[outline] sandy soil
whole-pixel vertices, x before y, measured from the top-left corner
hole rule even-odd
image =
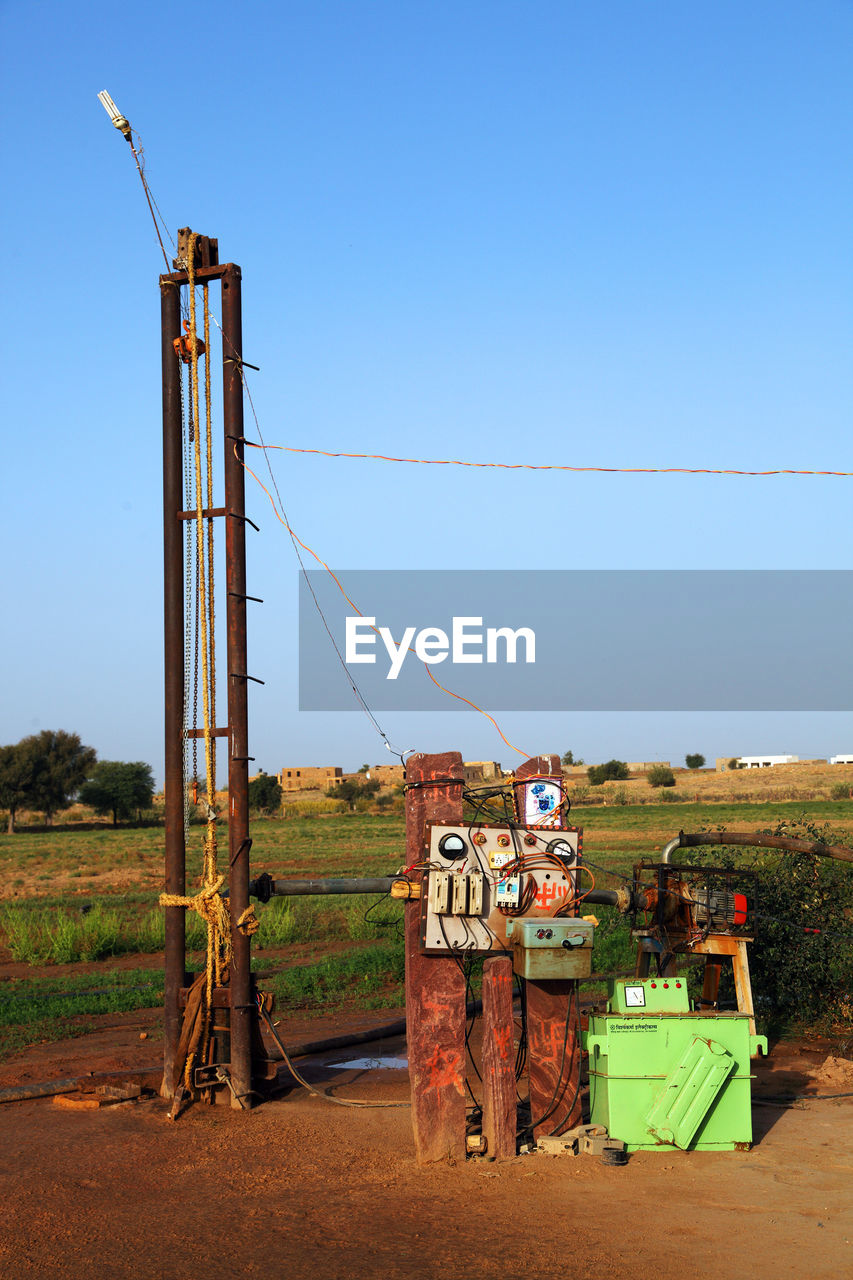
[[[853,1099],[815,1100],[783,1108],[761,1099],[787,1092],[853,1092],[853,1063],[826,1045],[785,1045],[757,1064],[754,1147],[749,1153],[637,1153],[624,1168],[608,1168],[592,1157],[530,1155],[499,1164],[479,1160],[419,1168],[414,1161],[408,1109],[365,1110],[336,1107],[286,1086],[278,1098],[246,1114],[198,1104],[172,1124],[159,1097],[95,1111],[66,1110],[47,1099],[0,1106],[0,1275],[98,1279],[169,1280],[240,1275],[303,1280],[502,1277],[648,1277],[673,1280],[709,1272],[718,1280],[763,1280],[767,1277],[843,1277],[853,1274]],[[152,1067],[154,1083],[161,1046],[157,1012],[117,1015],[89,1037],[31,1049],[2,1066],[0,1085],[75,1075],[83,1071]],[[368,1052],[405,1054],[402,1039],[303,1060],[306,1076],[342,1097],[405,1101],[408,1087],[405,1072],[332,1069],[328,1063]],[[291,1020],[286,1033],[291,1042],[342,1030],[314,1019]],[[362,1026],[378,1019],[375,1013],[348,1021]]]

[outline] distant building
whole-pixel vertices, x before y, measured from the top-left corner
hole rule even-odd
[[[283,791],[296,791],[312,789],[326,789],[344,776],[341,767],[329,766],[300,766],[289,768],[283,768],[278,776]]]
[[[630,773],[645,773],[657,765],[661,765],[671,767],[669,761],[663,761],[659,760],[650,762],[628,762],[627,767]]]
[[[474,761],[463,763],[463,780],[467,784],[497,780],[502,779],[502,771],[500,763],[492,761]]]
[[[853,754],[841,754],[831,757],[829,763],[832,764],[853,764]]]
[[[764,756],[743,756],[737,758],[737,768],[742,769],[748,769],[770,767],[800,762],[800,757],[793,755],[768,755]]]
[[[379,782],[380,786],[395,785],[404,781],[404,767],[400,765],[371,765],[368,770],[360,774],[352,776],[365,778]]]

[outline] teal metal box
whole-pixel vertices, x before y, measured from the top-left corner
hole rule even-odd
[[[674,977],[639,980],[620,980],[612,984],[607,1013],[591,1013],[585,1044],[589,1054],[591,1123],[605,1125],[611,1137],[624,1141],[628,1150],[733,1150],[749,1146],[752,1140],[750,1055],[760,1047],[767,1051],[766,1039],[749,1035],[749,1015],[736,1013],[700,1014],[691,1011],[685,982]]]
[[[594,923],[577,917],[546,918],[511,919],[507,923],[507,938],[513,949],[513,969],[516,974],[528,980],[553,980],[586,978],[590,976],[594,929]]]

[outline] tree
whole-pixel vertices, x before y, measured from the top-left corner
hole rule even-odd
[[[349,806],[350,810],[354,812],[356,808],[356,801],[362,797],[375,794],[379,789],[379,782],[375,779],[366,780],[362,782],[355,778],[350,778],[341,781],[327,790],[325,794],[328,798],[345,801]]]
[[[31,803],[34,809],[41,809],[47,823],[51,823],[57,810],[67,808],[91,771],[97,757],[94,747],[83,747],[79,733],[66,733],[64,729],[44,729],[33,737],[33,741],[36,758],[36,772]]]
[[[276,776],[263,773],[249,782],[248,796],[250,808],[265,813],[271,813],[281,808],[282,790]]]
[[[652,765],[647,774],[647,779],[650,785],[655,788],[662,787],[669,787],[674,786],[676,781],[674,773],[672,769],[669,765],[662,763]]]
[[[366,774],[370,770],[370,765],[365,763],[361,765],[358,771],[359,774]]]
[[[153,800],[154,782],[151,766],[141,762],[98,761],[91,775],[80,788],[78,797],[81,802],[92,807],[99,814],[112,813],[113,825],[117,827],[118,819],[130,819],[138,810],[150,808]]]
[[[598,786],[609,780],[625,780],[629,778],[630,774],[626,763],[618,760],[613,759],[603,764],[590,766],[587,771],[590,784],[594,786]]]
[[[704,755],[697,753],[693,754],[687,754],[685,757],[685,762],[688,769],[700,769],[705,765],[706,761]]]
[[[562,756],[561,761],[564,766],[571,767],[573,766],[580,767],[584,765],[584,761],[581,757],[575,758],[573,753],[570,749]]]
[[[12,834],[15,830],[15,818],[18,810],[29,805],[32,799],[36,767],[36,753],[34,749],[34,740],[31,736],[16,744],[0,747],[0,806],[8,810],[7,833]]]

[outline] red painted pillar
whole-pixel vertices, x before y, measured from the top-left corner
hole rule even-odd
[[[577,1035],[578,1001],[578,982],[571,980],[528,981],[526,985],[530,1105],[535,1139],[574,1126],[581,1121],[580,1080],[580,1046]],[[515,770],[516,781],[536,775],[561,779],[560,758],[556,755],[533,757]]]
[[[486,1141],[486,1153],[497,1160],[515,1156],[517,1119],[513,1005],[513,971],[511,957],[499,953],[484,960],[482,995],[483,1010],[482,1087],[482,1131]]]
[[[405,904],[405,933],[407,1042],[416,1158],[420,1164],[452,1157],[464,1159],[466,1151],[465,1124],[465,983],[459,964],[450,956],[424,956],[420,949],[420,901]],[[462,822],[462,753],[450,752],[436,755],[414,754],[406,764],[406,864],[413,865],[426,861],[425,824],[430,821],[454,825]]]

